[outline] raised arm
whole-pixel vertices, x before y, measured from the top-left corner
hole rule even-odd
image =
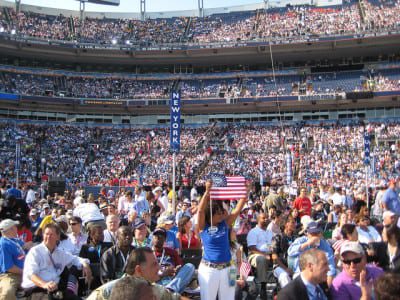
[[[205,188],[206,188],[205,192],[202,197],[199,204],[198,211],[198,223],[199,231],[201,231],[204,229],[205,225],[205,209],[210,200],[210,192],[212,185],[212,180],[211,182],[210,180],[206,182]]]

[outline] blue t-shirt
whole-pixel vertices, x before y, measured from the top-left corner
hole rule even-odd
[[[204,260],[214,263],[226,263],[230,262],[231,258],[229,239],[229,230],[228,226],[224,220],[223,222],[219,223],[215,232],[210,229],[210,225],[206,225],[204,229],[200,234],[203,245],[204,252],[203,256]]]
[[[400,215],[400,201],[398,195],[396,191],[390,188],[386,190],[383,196],[382,200],[386,205],[389,210],[398,215]]]
[[[1,237],[0,240],[0,273],[6,273],[11,267],[16,266],[22,269],[24,265],[25,253],[22,248],[23,242],[18,239],[12,239]]]

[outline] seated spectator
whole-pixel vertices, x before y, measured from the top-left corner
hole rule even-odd
[[[146,247],[151,247],[151,241],[148,237],[149,232],[146,224],[144,220],[140,218],[136,218],[133,224],[134,235],[132,244],[135,248]]]
[[[159,263],[161,269],[159,273],[160,279],[158,283],[177,293],[182,293],[186,286],[191,282],[193,275],[195,271],[195,267],[192,264],[188,263],[182,266],[183,262],[178,253],[173,249],[164,246],[165,241],[167,236],[167,231],[162,228],[157,228],[153,233],[153,241],[152,239],[153,249],[154,253]]]
[[[380,276],[375,282],[373,286],[373,294],[371,293],[371,289],[367,289],[366,293],[362,293],[368,297],[362,298],[362,300],[366,299],[370,296],[374,296],[376,300],[398,300],[398,295],[400,295],[400,284],[399,286],[400,278],[400,274],[392,273],[385,273]]]
[[[179,220],[178,225],[178,229],[177,238],[180,244],[180,248],[183,249],[200,249],[201,247],[201,240],[193,230],[192,228],[193,226],[191,219],[187,216],[184,216]]]
[[[16,300],[16,292],[20,285],[21,285],[23,268],[25,259],[25,252],[23,248],[24,243],[18,238],[17,231],[17,226],[19,223],[10,219],[6,219],[0,222],[0,231],[2,235],[0,238],[0,299],[5,299]]]
[[[357,229],[358,234],[359,242],[366,245],[373,242],[380,242],[383,240],[382,239],[379,233],[374,227],[370,225],[370,218],[367,216],[359,216],[356,218],[357,226],[358,224]]]
[[[272,242],[272,258],[275,264],[279,266],[284,269],[289,276],[293,276],[293,272],[291,264],[292,262],[288,260],[288,251],[289,247],[297,237],[297,234],[295,233],[296,227],[296,223],[292,216],[288,216],[285,223],[283,231],[281,235],[274,235]]]
[[[301,271],[300,275],[281,290],[278,295],[278,300],[295,300],[299,299],[310,300],[316,299],[321,300],[328,300],[325,290],[320,286],[327,281],[327,273],[329,270],[328,262],[324,251],[317,249],[310,249],[300,253],[299,263],[299,267]]]
[[[340,259],[340,250],[343,244],[344,244],[349,241],[357,242],[358,240],[358,233],[356,229],[356,225],[352,224],[344,224],[341,228],[341,234],[342,238],[336,241],[332,246],[332,247],[334,251],[335,257],[340,264],[339,257]]]
[[[105,284],[105,283],[119,278],[123,275],[124,271],[129,255],[133,249],[132,242],[133,237],[131,228],[127,226],[121,226],[117,231],[116,244],[106,251],[102,256],[100,262],[100,278],[102,283]]]
[[[93,280],[90,285],[90,289],[93,290],[101,285],[100,274],[100,260],[102,256],[107,250],[113,246],[112,242],[111,244],[103,241],[104,240],[103,229],[101,225],[97,224],[92,226],[89,230],[88,234],[88,243],[82,245],[79,255],[79,257],[89,259],[93,278]]]
[[[257,226],[248,232],[247,243],[249,251],[249,261],[251,265],[257,269],[257,279],[261,284],[261,288],[260,297],[266,297],[266,286],[268,279],[268,273],[272,268],[273,259],[272,258],[272,245],[273,233],[267,229],[267,218],[265,213],[260,213],[257,220],[258,220]],[[278,280],[281,287],[284,287],[291,279],[288,273],[281,267],[282,263],[279,257],[275,256],[275,261],[278,265],[273,270],[273,274]]]
[[[77,289],[71,289],[67,282],[77,284],[77,279],[67,267],[71,265],[76,266],[78,269],[83,268],[83,274],[89,283],[91,280],[91,271],[88,259],[80,258],[69,253],[61,250],[57,247],[60,237],[61,231],[59,227],[53,223],[49,223],[44,227],[43,242],[38,245],[33,247],[28,253],[26,257],[23,273],[22,287],[26,290],[27,294],[40,294],[35,296],[51,294],[52,295],[58,292],[62,292],[64,299],[81,299],[76,295]]]
[[[179,253],[180,249],[180,247],[178,239],[176,238],[176,234],[171,230],[174,225],[175,216],[171,215],[169,216],[165,215],[161,215],[157,221],[157,227],[165,229],[167,232],[167,236],[165,244],[165,246],[175,250]]]
[[[120,220],[118,216],[116,215],[108,215],[106,219],[106,229],[104,229],[104,242],[109,242],[113,244],[114,246],[116,243],[116,234],[120,224]]]
[[[382,269],[371,265],[366,265],[366,255],[361,245],[357,242],[346,242],[341,248],[340,254],[343,267],[343,271],[334,278],[331,288],[332,300],[346,299],[353,300],[360,300],[362,293],[361,288],[359,284],[360,280],[360,275],[362,271],[366,272],[366,281],[368,282],[373,281],[383,274]]]
[[[129,257],[126,267],[125,276],[120,279],[114,280],[103,285],[91,293],[87,300],[100,300],[109,299],[114,289],[115,285],[117,290],[119,281],[126,282],[141,282],[145,283],[152,288],[153,292],[156,296],[155,299],[178,300],[185,300],[188,298],[182,297],[177,293],[173,293],[164,287],[154,283],[160,279],[159,275],[160,267],[157,260],[154,255],[153,251],[150,248],[145,247],[141,248],[137,248],[132,251]],[[130,294],[128,298],[133,298]]]
[[[345,213],[341,213],[338,219],[338,221],[335,228],[332,233],[332,238],[334,241],[342,239],[341,229],[343,225],[347,224],[347,219],[348,221],[347,214]]]
[[[329,270],[327,274],[327,281],[329,287],[336,273],[336,266],[332,249],[328,242],[323,238],[322,234],[322,230],[319,225],[315,222],[309,222],[306,228],[306,235],[298,238],[291,244],[288,250],[288,257],[294,259],[294,270],[296,274],[300,273],[299,260],[299,256],[305,251],[309,249],[314,248],[321,250],[324,252],[328,260]]]
[[[68,238],[73,246],[74,247],[72,253],[74,255],[79,255],[82,245],[87,243],[88,236],[86,234],[82,233],[82,220],[78,217],[74,217],[73,215],[73,217],[69,219],[69,225],[71,229],[71,233],[69,235],[68,233]]]

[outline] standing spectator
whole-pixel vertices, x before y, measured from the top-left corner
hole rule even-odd
[[[293,207],[297,209],[299,213],[300,218],[305,215],[311,216],[311,212],[312,206],[310,199],[308,198],[306,194],[307,192],[306,188],[301,188],[299,197],[296,198],[293,204]]]
[[[396,180],[391,179],[393,180],[390,180],[388,189],[386,191],[383,196],[382,201],[383,206],[384,210],[389,210],[396,214],[396,215],[400,216],[400,202],[397,190],[396,191],[397,185],[397,184]]]
[[[234,299],[235,294],[236,272],[234,272],[235,278],[231,281],[229,275],[232,271],[231,268],[231,257],[229,239],[229,230],[245,204],[247,197],[240,200],[231,214],[228,214],[220,204],[216,201],[211,202],[212,208],[212,216],[210,206],[210,192],[213,182],[207,181],[204,194],[199,205],[198,216],[198,223],[203,246],[203,258],[198,271],[198,277],[202,300],[214,300],[218,294],[219,299]]]
[[[22,247],[23,246],[23,242],[17,238],[17,226],[19,223],[10,219],[6,219],[0,222],[0,231],[2,235],[0,239],[0,299],[9,299],[11,300],[16,299],[16,292],[22,281],[22,275],[25,257],[25,253]]]

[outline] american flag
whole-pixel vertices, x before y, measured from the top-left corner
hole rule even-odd
[[[246,280],[251,271],[251,267],[250,263],[249,263],[246,261],[242,261],[242,263],[241,263],[239,271],[241,276],[244,280]]]
[[[224,175],[218,174],[210,174],[210,179],[214,182],[210,191],[210,196],[212,200],[236,200],[247,197],[246,181],[244,176],[229,176],[225,177]]]

